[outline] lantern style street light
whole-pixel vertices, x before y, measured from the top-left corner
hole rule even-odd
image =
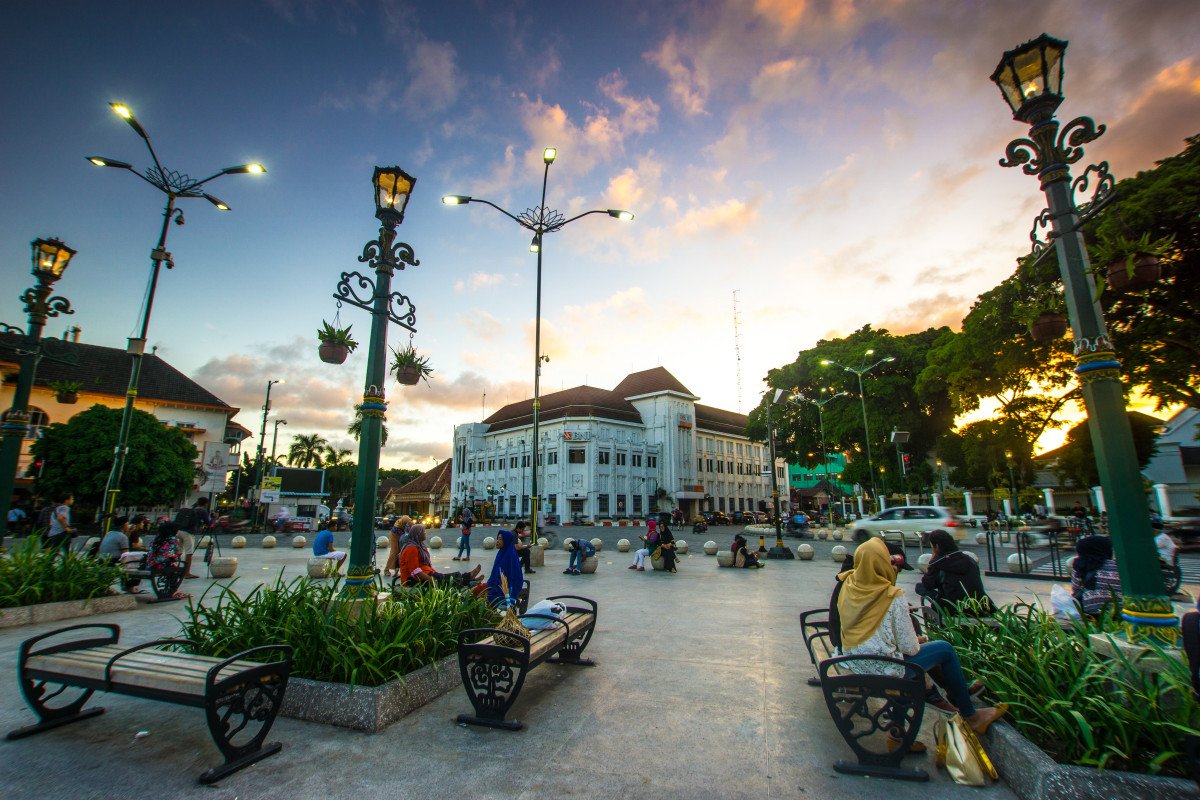
[[[895,361],[893,356],[886,356],[869,365],[865,365],[866,358],[874,354],[874,349],[869,349],[864,352],[863,364],[856,368],[843,365],[833,360],[823,359],[820,364],[827,366],[835,366],[855,375],[857,379],[862,413],[868,470],[871,482],[872,493],[878,506],[879,498],[873,464],[868,419],[865,404],[865,397],[863,389],[863,376],[882,364]]]
[[[624,221],[632,220],[635,216],[630,212],[618,209],[590,210],[566,219],[563,214],[546,206],[546,193],[549,166],[556,160],[557,148],[547,147],[543,153],[544,170],[542,192],[540,205],[516,215],[488,200],[464,195],[444,195],[441,201],[447,205],[462,205],[470,203],[481,203],[497,210],[534,234],[529,249],[537,255],[535,301],[535,361],[532,412],[532,443],[538,442],[540,413],[540,376],[543,357],[540,346],[542,269],[544,235],[556,232],[580,218],[594,214],[605,214],[613,218]],[[532,542],[537,542],[539,533],[537,524],[539,487],[538,482],[538,466],[535,458],[531,465],[530,509],[529,514]]]
[[[127,349],[132,359],[131,373],[112,467],[105,489],[104,510],[107,517],[112,517],[120,487],[128,448],[127,444],[134,401],[137,397],[150,317],[161,267],[165,263],[168,269],[174,268],[173,258],[165,249],[169,224],[173,219],[178,226],[185,223],[182,209],[176,209],[176,200],[188,198],[203,198],[221,211],[228,211],[230,206],[202,189],[205,185],[222,176],[234,174],[263,174],[266,170],[260,163],[251,163],[225,168],[200,181],[186,174],[163,168],[147,133],[127,105],[113,102],[110,106],[115,114],[125,120],[146,145],[155,165],[142,173],[137,172],[129,163],[101,156],[88,156],[86,160],[97,166],[127,170],[166,195],[162,226],[156,246],[151,252],[152,266],[146,298],[142,311],[138,337],[128,339]]]
[[[39,362],[43,357],[64,361],[46,352],[41,337],[46,322],[49,318],[75,313],[66,297],[52,295],[54,285],[62,276],[76,252],[57,239],[38,239],[32,242],[32,272],[37,284],[27,289],[20,297],[29,321],[25,330],[5,325],[6,332],[25,334],[16,349],[21,358],[18,378],[11,406],[2,416],[3,441],[0,445],[0,520],[7,521],[22,445],[30,428],[29,400]]]
[[[362,402],[356,409],[361,415],[358,467],[355,490],[355,512],[352,527],[349,563],[342,597],[353,599],[369,596],[375,573],[374,561],[373,515],[369,512],[375,507],[383,426],[387,407],[385,392],[387,377],[387,335],[389,322],[415,333],[416,317],[415,307],[407,296],[390,288],[395,271],[420,265],[410,244],[396,241],[397,227],[401,224],[416,179],[397,167],[375,167],[372,181],[375,200],[375,216],[381,222],[377,238],[366,243],[358,260],[375,271],[374,280],[357,271],[342,272],[333,297],[340,303],[345,302],[371,313],[371,329]]]
[[[992,76],[1017,121],[1030,125],[1028,137],[1010,141],[1000,166],[1021,167],[1025,174],[1037,176],[1048,205],[1037,217],[1031,235],[1034,256],[1043,257],[1054,244],[1073,334],[1075,358],[1101,483],[1107,503],[1114,555],[1119,568],[1123,598],[1122,614],[1128,639],[1173,645],[1181,633],[1159,569],[1145,494],[1126,408],[1125,394],[1114,349],[1108,336],[1080,227],[1114,198],[1115,181],[1106,162],[1089,166],[1073,182],[1069,167],[1084,156],[1083,146],[1101,136],[1106,128],[1087,117],[1077,117],[1061,127],[1054,113],[1062,101],[1063,60],[1067,42],[1044,35],[1005,53]],[[1075,193],[1090,191],[1091,196],[1078,203]],[[1045,240],[1038,234],[1049,226]]]
[[[812,398],[799,394],[792,394],[791,399],[810,403],[816,406],[818,410],[821,447],[825,478],[827,489],[832,488],[830,480],[829,466],[823,422],[823,412],[826,405],[838,398],[845,396],[849,396],[847,392],[839,391],[822,399]],[[826,387],[821,388],[821,394],[825,394],[830,390]],[[830,501],[830,522],[832,522],[832,505]]]

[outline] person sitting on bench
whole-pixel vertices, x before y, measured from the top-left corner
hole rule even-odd
[[[492,606],[501,609],[518,605],[518,598],[524,583],[521,564],[516,548],[516,535],[511,531],[503,529],[499,531],[496,557],[487,583],[488,601]],[[507,584],[507,593],[503,590]]]
[[[978,564],[958,548],[954,539],[947,531],[937,530],[929,533],[928,540],[932,548],[932,558],[927,567],[927,571],[915,588],[916,593],[932,601],[944,610],[959,611],[961,604],[968,600],[976,602],[966,604],[965,613],[988,615],[994,613],[995,608],[984,587]]]
[[[334,534],[329,528],[331,523],[327,520],[321,523],[313,542],[313,553],[315,558],[327,559],[336,562],[331,575],[338,575],[348,553],[334,549]]]
[[[478,597],[488,592],[488,585],[479,581],[482,566],[477,564],[471,572],[443,573],[438,572],[432,567],[430,554],[426,541],[426,530],[423,524],[413,524],[410,528],[410,541],[401,553],[399,570],[405,586],[419,586],[423,584],[452,585],[468,588]]]
[[[981,735],[1008,710],[1006,705],[975,709],[970,690],[953,647],[945,641],[931,641],[916,634],[903,590],[895,585],[897,570],[882,539],[872,538],[858,546],[854,554],[854,570],[838,575],[842,585],[836,603],[841,642],[839,650],[841,655],[875,655],[907,660],[927,669],[941,667],[943,684],[957,710],[977,734]],[[897,675],[903,674],[900,665],[847,661],[841,665],[852,672],[874,672]]]
[[[164,522],[159,525],[157,534],[150,544],[148,553],[145,560],[145,566],[147,570],[168,569],[181,566],[181,547],[178,537],[178,527],[172,522]],[[189,596],[177,590],[174,595],[174,599],[182,599]]]
[[[118,516],[113,519],[109,530],[99,544],[97,556],[116,563],[128,572],[139,568],[145,556],[144,552],[131,550],[130,533],[130,521],[128,516]],[[137,589],[140,579],[130,576],[122,579],[122,586],[129,594],[143,594],[143,590]]]

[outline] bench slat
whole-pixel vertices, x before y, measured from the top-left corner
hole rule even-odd
[[[147,649],[133,652],[122,657],[116,664],[155,666],[165,666],[174,671],[194,673],[206,675],[209,669],[225,659],[156,649]],[[70,659],[74,658],[84,662],[100,661],[104,663],[127,648],[116,643],[82,650],[64,652],[57,655]],[[237,671],[255,666],[255,662],[245,661],[238,661],[228,665],[227,669]]]
[[[208,669],[219,663],[221,659],[155,650],[145,650],[132,653],[118,660],[114,665],[110,674],[114,688],[123,685],[147,689],[154,689],[192,695],[203,695]],[[48,655],[34,655],[27,660],[27,668],[32,671],[74,676],[94,681],[103,681],[109,660],[124,648],[117,645],[107,645],[99,647]],[[257,666],[256,662],[240,661],[229,665],[221,674]]]

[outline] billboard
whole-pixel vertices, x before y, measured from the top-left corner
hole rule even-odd
[[[293,468],[288,467],[275,467],[272,475],[280,480],[279,488],[282,495],[324,496],[325,471],[321,469]]]
[[[236,456],[231,460],[230,445],[222,442],[208,441],[203,443],[202,462],[202,467],[205,477],[199,488],[199,492],[218,493],[225,491],[228,472],[237,467]]]

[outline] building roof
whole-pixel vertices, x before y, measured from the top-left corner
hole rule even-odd
[[[697,428],[719,433],[741,436],[746,436],[746,427],[748,423],[748,416],[740,413],[728,411],[696,403],[695,408]]]
[[[401,495],[420,494],[424,495],[435,494],[441,494],[450,484],[451,459],[447,459],[438,465],[397,489],[396,494]]]
[[[685,395],[693,399],[698,399],[695,395],[666,369],[661,366],[629,374],[613,389],[613,393],[622,398],[630,398],[670,391]]]
[[[589,386],[580,386],[556,392],[541,395],[540,422],[571,417],[597,417],[605,419],[642,423],[641,415],[633,405],[616,392]],[[532,398],[504,406],[483,421],[489,425],[489,433],[532,425]]]
[[[132,359],[124,349],[53,339],[43,341],[47,351],[56,356],[74,356],[78,361],[77,365],[66,364],[45,357],[39,362],[34,386],[48,388],[51,382],[72,381],[82,384],[80,392],[100,394],[125,398]],[[214,408],[227,411],[232,415],[238,411],[156,355],[147,353],[143,358],[138,390],[138,398],[181,405]],[[19,364],[19,359],[14,350],[21,345],[23,337],[15,334],[0,334],[0,363]],[[14,372],[5,381],[15,383],[17,376]]]

